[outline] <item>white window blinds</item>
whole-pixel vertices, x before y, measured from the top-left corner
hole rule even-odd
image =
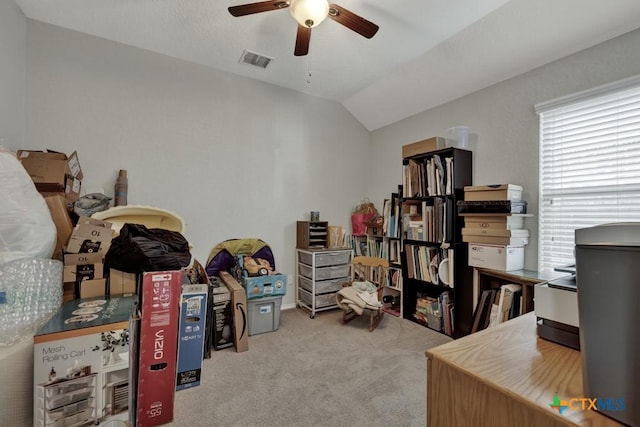
[[[540,155],[539,270],[548,271],[557,266],[574,263],[574,229],[612,222],[640,221],[640,78],[635,78],[535,106],[540,117]]]

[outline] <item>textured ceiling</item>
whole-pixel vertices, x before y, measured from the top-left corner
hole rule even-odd
[[[370,131],[503,80],[634,29],[640,26],[640,0],[395,0],[336,0],[337,4],[379,25],[381,30],[371,39],[366,39],[328,18],[312,31],[309,56],[293,56],[297,25],[287,9],[234,18],[227,11],[227,7],[248,2],[239,0],[15,0],[28,18],[74,30],[262,81],[340,102]],[[245,48],[275,59],[265,70],[238,62]]]

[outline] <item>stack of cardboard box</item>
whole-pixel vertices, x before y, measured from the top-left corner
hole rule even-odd
[[[69,156],[63,153],[51,151],[42,151],[18,150],[17,157],[21,162],[23,166],[34,182],[36,188],[43,196],[47,196],[59,194],[64,196],[68,202],[73,203],[79,198],[83,174],[80,165],[77,153],[75,151]]]
[[[73,152],[69,157],[63,153],[48,151],[18,150],[17,157],[34,183],[36,188],[45,198],[57,230],[57,242],[53,258],[62,260],[62,251],[71,235],[73,224],[68,212],[69,206],[79,198],[83,175],[77,153]]]
[[[524,251],[529,239],[529,231],[523,227],[525,214],[497,213],[483,212],[483,205],[485,201],[489,212],[496,203],[505,202],[505,205],[518,203],[522,202],[522,187],[514,184],[501,184],[499,185],[470,186],[464,187],[464,200],[473,202],[477,211],[464,213],[464,227],[462,231],[462,240],[469,243],[469,265],[506,271],[524,269]]]
[[[104,273],[104,257],[110,246],[113,235],[110,223],[86,217],[80,217],[67,243],[64,257],[63,290],[63,300],[68,301],[73,293],[73,298],[86,298],[107,295],[106,279]]]

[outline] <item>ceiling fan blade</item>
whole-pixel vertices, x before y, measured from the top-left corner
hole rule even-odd
[[[330,18],[348,28],[367,38],[371,38],[375,35],[379,28],[377,25],[342,7],[335,4],[330,4],[329,15]]]
[[[295,47],[294,54],[296,56],[303,56],[308,54],[311,34],[311,28],[298,24],[297,34]]]
[[[252,3],[229,7],[228,10],[233,17],[238,17],[252,14],[264,12],[281,9],[289,7],[289,1],[264,1],[262,2]]]

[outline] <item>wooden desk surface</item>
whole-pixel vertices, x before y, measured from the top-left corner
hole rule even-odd
[[[551,280],[555,278],[561,277],[569,275],[569,273],[557,272],[542,272],[531,270],[522,269],[522,270],[503,271],[484,268],[475,268],[479,273],[495,277],[518,282],[527,283],[533,285]]]
[[[556,395],[563,400],[583,397],[582,383],[581,356],[579,352],[537,337],[535,313],[529,313],[504,323],[432,349],[426,352],[428,360],[428,392],[427,417],[429,427],[474,425],[509,426],[575,425],[596,426],[620,426],[617,422],[595,411],[567,409],[561,414],[550,406]]]

